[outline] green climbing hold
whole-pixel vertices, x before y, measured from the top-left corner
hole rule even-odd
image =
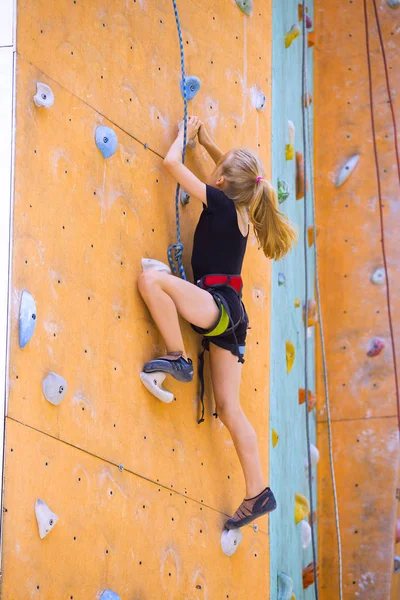
[[[246,15],[250,16],[252,12],[253,4],[252,0],[236,0],[236,3],[242,12],[244,12]]]
[[[278,191],[278,200],[279,204],[282,204],[289,197],[290,193],[290,189],[288,183],[284,180],[278,179],[278,183],[277,187]]]

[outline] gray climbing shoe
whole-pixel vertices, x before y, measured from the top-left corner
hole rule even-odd
[[[171,352],[169,355],[157,358],[148,362],[144,365],[143,370],[145,373],[162,372],[171,375],[180,382],[192,382],[194,373],[193,366],[191,359],[184,360],[181,352]]]
[[[243,501],[235,513],[236,514],[225,523],[225,529],[236,529],[248,524],[259,517],[276,509],[277,505],[275,498],[269,487],[267,487],[259,494],[253,498],[245,499]]]

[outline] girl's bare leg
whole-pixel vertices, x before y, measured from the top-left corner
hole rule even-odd
[[[266,485],[262,471],[257,437],[254,429],[248,420],[241,407],[239,394],[241,379],[242,365],[232,353],[210,343],[210,363],[213,391],[219,417],[230,433],[243,470],[246,484],[246,498],[252,498],[265,489]]]
[[[219,310],[211,294],[191,283],[169,274],[155,270],[148,270],[143,272],[139,278],[138,284],[139,290],[165,343],[168,352],[181,351],[186,355],[178,317],[179,313],[185,320],[199,327],[206,329],[214,325],[219,315]]]

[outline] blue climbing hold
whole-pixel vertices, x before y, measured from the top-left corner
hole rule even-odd
[[[100,600],[121,600],[120,596],[114,592],[110,590],[106,589],[102,594],[100,598]]]
[[[96,129],[95,140],[98,148],[102,154],[104,158],[108,158],[112,156],[116,151],[118,145],[118,141],[116,133],[112,129],[105,126],[98,126]]]
[[[286,280],[285,275],[281,272],[279,272],[278,275],[278,285],[280,286],[285,285]]]
[[[19,320],[19,344],[21,349],[26,346],[32,337],[35,329],[37,316],[36,311],[36,306],[35,301],[31,294],[25,290],[23,290],[21,298]]]
[[[201,81],[198,77],[194,76],[185,76],[186,88],[186,97],[188,101],[193,99],[199,90],[201,86]],[[180,83],[181,93],[184,98],[184,88],[183,79],[181,79]]]

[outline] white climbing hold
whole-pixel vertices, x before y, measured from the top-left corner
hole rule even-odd
[[[264,93],[256,86],[251,87],[251,97],[253,106],[255,107],[257,111],[261,111],[265,106],[266,102],[266,97]]]
[[[142,258],[142,270],[145,271],[150,270],[154,270],[166,272],[170,274],[172,272],[171,271],[168,265],[160,261],[153,259],[146,258]]]
[[[277,575],[277,600],[291,600],[293,597],[293,582],[291,577],[287,573],[280,571]]]
[[[53,92],[49,86],[40,82],[37,82],[37,90],[36,94],[33,99],[36,106],[41,107],[47,108],[51,107],[54,103],[54,96]]]
[[[67,383],[65,379],[59,375],[53,372],[50,372],[47,377],[43,380],[42,385],[43,394],[47,400],[51,403],[56,406],[60,404],[66,393],[67,387]]]
[[[32,295],[24,289],[21,296],[19,320],[19,344],[21,349],[26,346],[32,337],[36,326],[37,314],[35,301]]]
[[[221,546],[223,551],[226,556],[232,556],[236,551],[239,546],[243,536],[240,529],[235,529],[227,530],[225,529],[222,534],[221,539]]]
[[[340,187],[350,176],[354,170],[358,163],[361,155],[355,155],[350,158],[340,170],[339,174],[336,181],[336,187]]]
[[[320,456],[319,451],[314,444],[310,444],[311,465],[312,468],[316,467],[316,466],[319,461]],[[307,472],[307,476],[308,474],[308,455],[305,459],[305,465]]]
[[[305,520],[300,521],[301,538],[302,544],[303,549],[306,549],[309,545],[311,541],[311,527],[309,523]]]
[[[49,509],[45,502],[37,498],[35,506],[35,512],[38,525],[40,538],[42,539],[47,536],[49,532],[53,529],[58,520],[58,516]]]
[[[385,283],[386,277],[385,269],[383,267],[379,267],[381,268],[376,269],[372,275],[371,278],[372,283],[376,285],[381,285]]]
[[[289,143],[294,146],[295,142],[295,127],[294,123],[290,120],[288,120],[288,133]]]
[[[180,199],[181,203],[182,206],[186,206],[189,202],[190,200],[190,196],[185,190],[181,189]]]
[[[150,373],[140,372],[140,378],[143,384],[150,393],[162,402],[166,403],[170,403],[174,398],[173,394],[164,388],[162,384],[166,377],[166,373],[160,372],[156,372]]]

